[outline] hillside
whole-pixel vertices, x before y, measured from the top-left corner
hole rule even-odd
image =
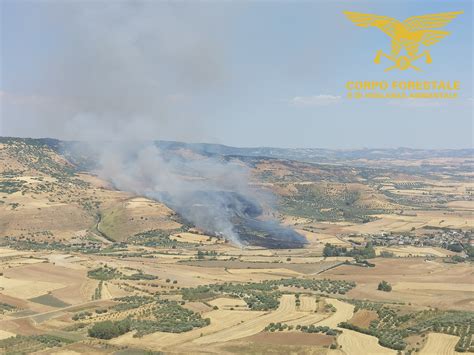
[[[176,229],[181,225],[172,219],[174,213],[163,205],[151,200],[134,198],[131,194],[113,189],[108,182],[102,180],[89,172],[82,171],[57,151],[45,140],[2,138],[0,142],[0,209],[0,237],[11,237],[23,240],[45,241],[52,240],[75,243],[104,241],[104,237],[113,240],[121,240],[130,235],[151,229]],[[109,220],[114,210],[122,216],[113,220],[114,228],[120,232],[109,231],[104,222]],[[97,230],[97,223],[102,219],[104,225],[100,231]]]
[[[183,220],[170,208],[162,203],[115,189],[109,182],[101,180],[93,173],[96,166],[94,157],[81,143],[44,139],[0,138],[0,210],[0,237],[39,241],[52,240],[72,243],[93,242],[125,241],[141,233],[152,231],[164,231],[166,235],[183,230]],[[353,164],[314,163],[271,157],[258,156],[254,150],[221,146],[170,142],[157,142],[166,158],[199,162],[202,158],[210,155],[215,159],[238,162],[247,166],[252,174],[250,184],[272,192],[277,198],[270,212],[283,222],[289,217],[304,218],[313,222],[335,221],[357,223],[365,223],[376,220],[380,215],[412,210],[445,208],[445,204],[469,199],[469,187],[463,183],[465,164],[465,151],[449,151],[453,156],[462,157],[463,162],[456,165],[456,160],[451,161],[448,174],[432,165],[414,169],[421,166],[414,158],[422,152],[409,150],[406,159],[397,164],[404,164],[402,168],[361,166],[359,160]],[[349,156],[347,152],[324,151],[327,160],[342,159]],[[435,157],[444,157],[448,152],[433,153]],[[275,155],[268,150],[262,149],[259,154]],[[367,150],[366,161],[370,161],[373,152]],[[394,156],[393,150],[389,150],[383,155]],[[360,160],[362,152],[352,154]],[[290,150],[276,150],[290,154]],[[455,180],[450,174],[457,174]]]
[[[174,144],[161,151],[163,161],[173,160],[187,178],[200,181],[202,161],[233,162],[249,171],[245,189],[233,191],[199,189],[184,197],[184,205],[160,195],[167,204],[119,190],[94,174],[96,159],[82,144],[45,139],[1,138],[0,151],[0,353],[78,354],[147,354],[158,351],[180,354],[197,353],[272,353],[331,354],[337,349],[346,354],[395,354],[397,350],[429,352],[442,346],[448,353],[473,351],[472,332],[473,308],[472,275],[473,185],[464,174],[465,166],[454,158],[443,166],[425,166],[417,159],[397,160],[402,168],[371,163],[309,162],[273,157],[209,153],[184,144]],[[181,216],[196,213],[197,220],[209,218],[209,210],[217,207],[217,212],[231,210],[230,219],[241,244],[226,240],[218,233],[208,234]],[[275,198],[260,206],[249,191],[273,192]],[[228,172],[218,177],[232,178]],[[382,281],[388,288],[380,289]]]

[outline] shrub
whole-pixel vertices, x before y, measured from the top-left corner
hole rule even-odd
[[[327,243],[323,250],[323,256],[327,257],[338,256],[351,256],[356,257],[358,256],[365,259],[374,258],[376,257],[375,250],[371,243],[367,243],[364,248],[358,248],[348,249],[345,247],[338,247]]]
[[[88,271],[87,276],[90,278],[105,281],[114,279],[119,278],[120,278],[124,275],[121,272],[114,268],[106,266],[102,267]]]
[[[381,291],[388,292],[390,292],[392,290],[392,286],[387,282],[385,281],[381,281],[379,284],[377,289]]]
[[[130,331],[130,320],[128,319],[118,321],[105,321],[94,324],[88,331],[89,336],[92,337],[102,339],[111,339],[117,337]]]
[[[86,311],[81,312],[77,313],[72,316],[72,320],[76,321],[79,320],[85,319],[93,315],[91,314],[93,313]]]
[[[395,254],[393,252],[387,251],[381,251],[380,253],[380,257],[387,258],[391,258],[395,257]]]

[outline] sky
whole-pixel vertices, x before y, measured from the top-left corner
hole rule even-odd
[[[63,139],[157,139],[217,143],[235,146],[305,147],[342,149],[407,147],[418,148],[471,148],[473,134],[472,1],[393,0],[359,1],[166,1],[113,1],[43,1],[1,0],[0,101],[0,136],[47,137]],[[378,29],[357,27],[344,16],[343,11],[370,13],[403,20],[412,16],[444,12],[465,11],[444,28],[452,33],[430,48],[433,64],[424,64],[422,59],[416,62],[423,71],[383,71],[392,64],[385,58],[379,66],[372,63],[377,50],[390,51],[390,38]],[[345,82],[358,80],[460,80],[459,99],[451,100],[348,100]]]

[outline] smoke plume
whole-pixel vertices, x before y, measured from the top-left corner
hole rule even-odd
[[[38,84],[48,96],[61,103],[61,109],[43,116],[37,131],[45,130],[45,135],[86,141],[98,158],[98,171],[100,176],[112,182],[117,188],[162,201],[198,227],[229,239],[239,245],[252,228],[267,236],[300,243],[305,241],[300,235],[273,222],[259,220],[262,202],[268,201],[268,194],[249,188],[249,170],[242,163],[226,161],[218,157],[199,157],[192,159],[162,151],[152,142],[157,139],[172,137],[176,140],[205,139],[212,128],[205,125],[197,103],[200,96],[214,94],[219,85],[229,80],[227,44],[215,29],[229,26],[232,6],[221,7],[217,4],[191,3],[119,1],[115,2],[93,2],[41,3],[36,6],[48,28],[55,31],[58,43],[51,45],[51,55],[39,71]]]

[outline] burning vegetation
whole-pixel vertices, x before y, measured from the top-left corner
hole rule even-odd
[[[280,225],[277,221],[257,219],[263,215],[263,210],[258,201],[238,193],[230,191],[208,190],[190,192],[186,199],[189,203],[181,205],[175,205],[167,193],[163,195],[163,201],[180,214],[184,219],[202,229],[209,235],[230,239],[240,245],[253,245],[271,248],[301,248],[307,243],[306,238],[290,228]]]

